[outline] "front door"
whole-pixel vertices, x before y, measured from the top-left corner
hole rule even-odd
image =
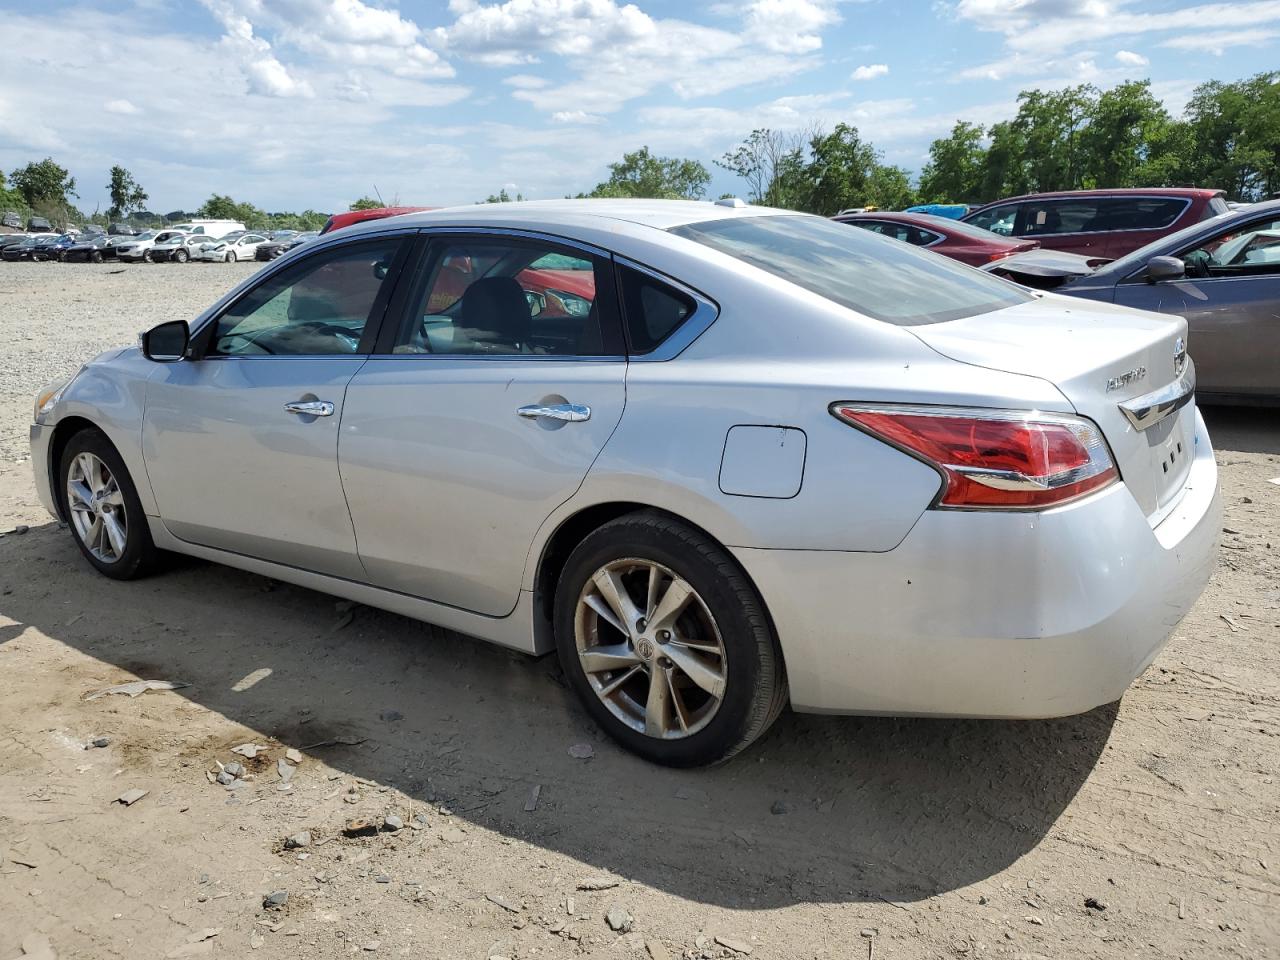
[[[249,289],[196,336],[196,358],[164,366],[148,384],[143,439],[148,474],[164,524],[178,539],[349,579],[364,579],[337,467],[338,433],[348,384],[368,356],[406,240],[385,238],[319,251]]]
[[[1205,393],[1244,396],[1280,396],[1280,268],[1280,219],[1273,215],[1222,232],[1179,254],[1186,267],[1185,279],[1148,283],[1139,276],[1117,285],[1115,303],[1184,316],[1189,326],[1189,351],[1196,365],[1198,391]]]
[[[388,318],[386,339],[349,385],[340,441],[341,472],[364,566],[376,585],[491,616],[505,616],[515,607],[529,549],[543,520],[574,494],[622,416],[626,366],[609,259],[549,240],[468,234],[433,240],[400,323]]]

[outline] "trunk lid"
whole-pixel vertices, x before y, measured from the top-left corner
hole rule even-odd
[[[1120,405],[1176,382],[1183,371],[1176,358],[1186,350],[1187,324],[1182,317],[1136,311],[1107,304],[1047,295],[1023,305],[951,322],[908,328],[928,346],[951,359],[983,367],[1039,377],[1053,383],[1081,415],[1095,421],[1109,443],[1122,478],[1153,525],[1167,513],[1183,490],[1193,458],[1195,407],[1191,403],[1142,430],[1135,428]]]

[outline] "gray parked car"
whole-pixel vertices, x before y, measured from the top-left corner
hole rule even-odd
[[[1012,717],[1062,716],[1116,700],[1154,657],[1203,589],[1215,562],[1220,509],[1213,451],[1195,403],[1182,319],[1034,294],[928,251],[818,217],[728,203],[593,200],[483,205],[402,216],[344,228],[270,262],[199,316],[154,327],[137,346],[108,352],[37,398],[31,441],[38,491],[97,571],[125,580],[148,570],[164,549],[202,557],[456,629],[532,655],[558,651],[567,679],[597,723],[630,749],[657,762],[682,766],[723,760],[759,737],[787,704],[801,711]]]
[[[1269,201],[1248,206],[1163,238],[1058,288],[1060,293],[1186,317],[1189,327],[1189,346],[1196,365],[1199,398],[1232,402],[1280,403],[1280,201]]]

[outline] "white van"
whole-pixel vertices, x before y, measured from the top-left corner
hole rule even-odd
[[[190,234],[205,235],[213,239],[219,239],[228,234],[235,231],[246,231],[245,225],[241,222],[227,219],[194,219],[186,222],[171,225],[169,229]]]

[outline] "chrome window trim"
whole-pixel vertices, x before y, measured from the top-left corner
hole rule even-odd
[[[713,300],[691,287],[655,269],[623,256],[613,255],[615,265],[633,269],[671,287],[692,299],[695,304],[695,311],[664,340],[650,352],[643,354],[628,354],[628,362],[664,362],[675,358],[693,343],[718,319],[720,308]]]
[[[1183,207],[1167,225],[1162,227],[1141,227],[1104,230],[1078,231],[1040,234],[1026,233],[1014,236],[1039,238],[1046,237],[1097,236],[1134,232],[1148,232],[1156,230],[1169,230],[1185,216],[1193,201],[1192,198],[1180,198],[1156,195],[1108,195],[1081,199],[1108,200],[1112,199],[1135,200],[1151,199],[1156,200],[1183,200]],[[1047,199],[1044,203],[1056,203],[1073,202],[1072,198],[1059,197]],[[1020,202],[1030,204],[1034,202],[1028,200]]]

